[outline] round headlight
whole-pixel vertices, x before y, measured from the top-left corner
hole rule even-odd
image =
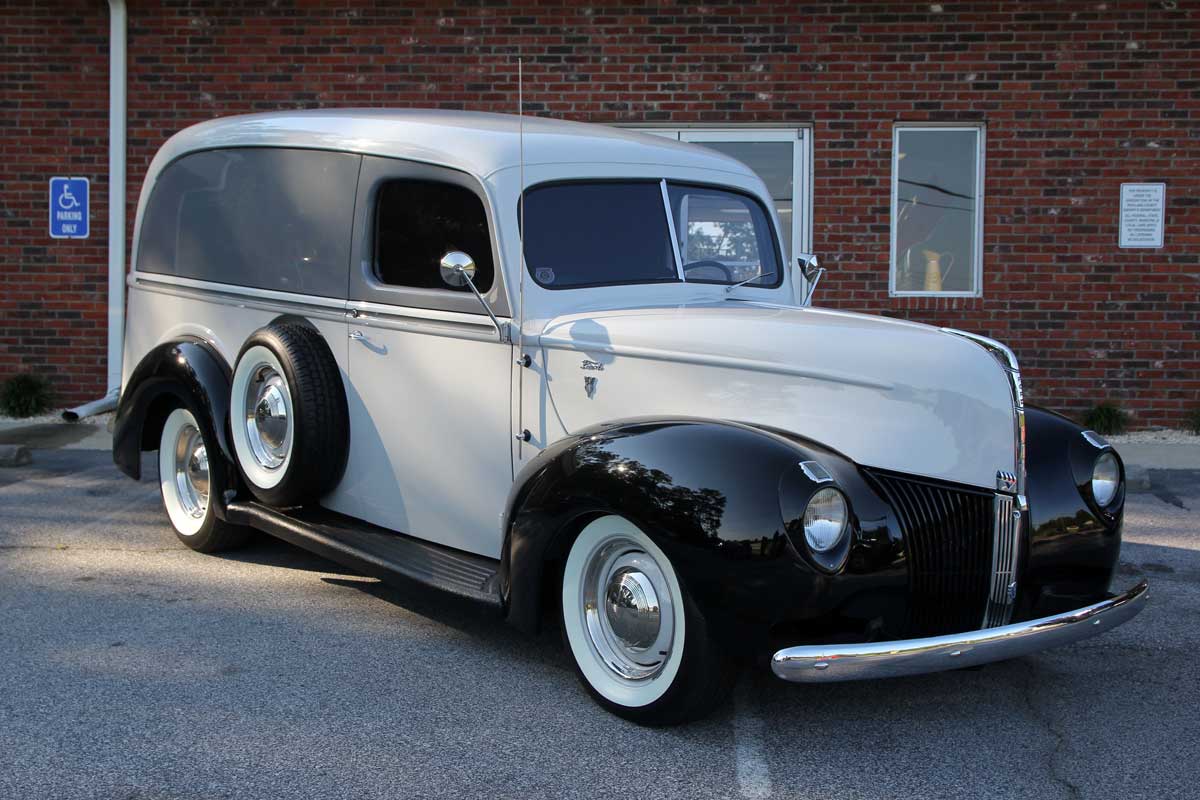
[[[810,500],[804,514],[803,524],[806,541],[813,551],[823,553],[830,551],[839,544],[847,528],[848,511],[845,499],[841,492],[833,488],[823,488],[816,492]]]
[[[1120,469],[1115,455],[1110,451],[1099,455],[1094,464],[1091,486],[1094,499],[1099,506],[1105,507],[1111,503],[1117,492],[1120,479]]]

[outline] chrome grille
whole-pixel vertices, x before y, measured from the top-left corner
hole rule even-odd
[[[990,590],[993,584],[996,518],[995,493],[872,470],[871,475],[890,504],[904,533],[910,580],[910,636],[933,636],[977,629],[989,608]]]
[[[1006,625],[1010,621],[1016,589],[1016,572],[1021,529],[1021,512],[1016,506],[1013,496],[997,493],[994,497],[994,538],[991,586],[983,619],[983,627],[988,628]]]

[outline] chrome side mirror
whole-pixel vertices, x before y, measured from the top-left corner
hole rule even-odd
[[[802,308],[810,305],[817,286],[827,269],[819,266],[817,255],[806,253],[797,253],[797,261],[799,270],[807,285],[801,303]]]
[[[481,304],[495,327],[500,340],[504,342],[505,334],[505,329],[501,324],[488,303],[476,287],[473,279],[477,270],[475,262],[468,254],[460,251],[450,251],[443,256],[438,264],[443,282],[452,287],[468,286]]]
[[[449,286],[457,288],[470,284],[473,288],[473,279],[477,270],[475,262],[468,254],[460,251],[450,251],[443,256],[439,265],[442,280]]]

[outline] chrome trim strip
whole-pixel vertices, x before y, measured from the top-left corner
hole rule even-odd
[[[246,293],[243,288],[214,283],[206,286],[193,286],[180,282],[140,278],[129,281],[130,286],[140,291],[177,297],[228,306],[261,310],[278,313],[302,313],[307,317],[341,321],[345,316],[345,301],[306,295],[291,295],[287,293],[262,291],[261,295]]]
[[[770,374],[780,374],[886,391],[891,391],[896,388],[893,384],[863,378],[857,375],[832,371],[819,371],[780,362],[755,360],[704,353],[688,352],[651,347],[593,342],[577,342],[556,333],[542,335],[541,343],[544,348],[585,353],[600,353],[638,358],[669,360],[681,363],[739,369]]]
[[[1085,430],[1080,433],[1084,439],[1095,448],[1102,450],[1111,448],[1111,444],[1102,436],[1092,430]]]
[[[396,306],[366,301],[354,301],[247,287],[175,276],[146,273],[131,273],[127,282],[129,286],[145,291],[230,306],[255,309],[278,313],[301,313],[308,317],[339,321],[349,321],[369,327],[407,331],[419,334],[487,340],[496,340],[495,328],[487,315],[403,306]],[[498,318],[503,330],[508,330],[509,318]]]
[[[943,327],[942,332],[965,338],[976,343],[991,353],[1005,370],[1008,378],[1014,411],[1014,464],[1017,481],[1016,494],[1023,496],[1026,492],[1026,428],[1023,398],[1023,390],[1018,362],[1014,352],[1002,343],[981,335],[953,328]]]
[[[305,305],[341,309],[346,305],[346,299],[279,291],[189,278],[166,274],[139,272],[131,272],[127,281],[129,286],[166,285],[206,291],[228,296],[233,296],[261,300],[294,303]]]
[[[997,493],[994,498],[994,530],[991,586],[982,623],[983,628],[995,628],[1008,624],[1011,618],[1015,599],[1016,572],[1021,534],[1022,512],[1015,507],[1013,495]]]
[[[848,645],[813,645],[786,648],[774,653],[771,670],[781,679],[797,682],[834,682],[922,674],[971,666],[1019,657],[1048,648],[1068,644],[1092,637],[1129,621],[1145,607],[1148,597],[1146,581],[1142,581],[1130,590],[1111,598],[1082,608],[1043,618],[984,630],[920,639]]]
[[[683,262],[676,227],[674,222],[666,179],[661,179],[660,184],[661,193],[675,260],[678,280],[682,282],[687,282],[683,269]]]
[[[823,465],[815,461],[805,461],[798,464],[805,475],[811,481],[818,484],[823,483],[832,482],[833,478]]]

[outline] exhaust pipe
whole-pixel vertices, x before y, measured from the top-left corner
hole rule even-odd
[[[102,398],[88,402],[73,408],[63,411],[62,416],[63,420],[69,422],[76,422],[84,418],[111,411],[116,409],[119,396],[119,388],[112,390]]]

